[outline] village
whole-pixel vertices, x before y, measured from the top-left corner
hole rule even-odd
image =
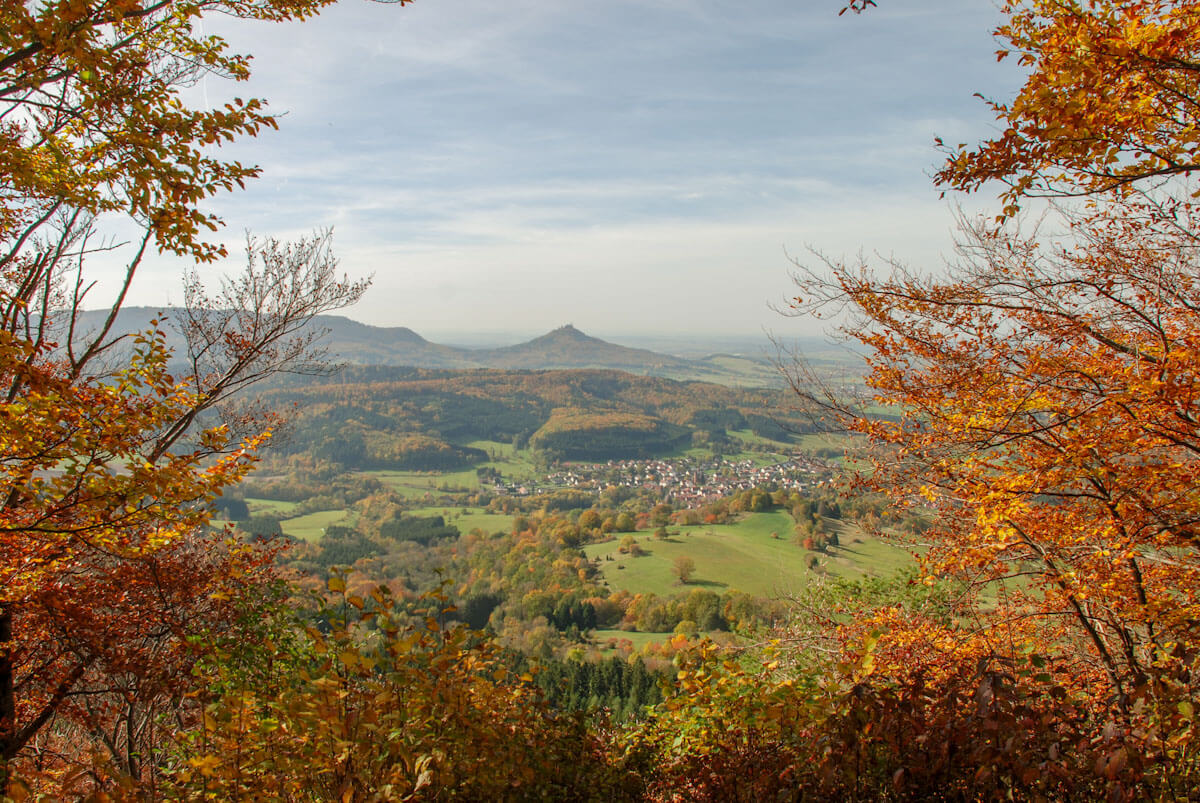
[[[829,476],[832,470],[828,463],[812,456],[797,454],[783,461],[764,465],[749,459],[734,460],[722,457],[612,460],[602,463],[565,463],[535,484],[508,482],[494,474],[492,490],[498,494],[523,496],[563,489],[598,490],[614,486],[649,490],[670,504],[692,505],[731,495],[740,490],[763,487],[800,491],[810,488]]]

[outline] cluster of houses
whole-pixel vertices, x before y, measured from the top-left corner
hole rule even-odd
[[[728,496],[740,490],[768,486],[801,492],[829,474],[831,468],[824,461],[805,455],[796,455],[780,462],[763,465],[751,460],[732,460],[724,458],[697,459],[693,458],[611,460],[605,463],[576,463],[564,464],[535,485],[497,482],[494,491],[515,496],[565,489],[596,491],[613,486],[652,490],[663,500],[673,504],[690,505]]]

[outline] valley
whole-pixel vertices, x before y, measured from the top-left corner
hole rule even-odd
[[[415,597],[444,578],[457,607],[509,648],[547,660],[639,654],[651,668],[665,669],[681,632],[687,640],[757,638],[788,619],[790,598],[818,583],[889,577],[913,564],[910,552],[890,542],[917,520],[887,520],[880,499],[843,496],[841,454],[853,441],[825,432],[782,389],[750,389],[593,369],[456,370],[352,365],[335,376],[276,384],[262,393],[264,404],[290,411],[282,439],[227,501],[243,513],[236,526],[250,532],[280,534],[294,543],[282,560],[315,588],[337,571],[348,571],[351,587],[380,581]],[[678,567],[685,561],[694,568],[681,578]]]

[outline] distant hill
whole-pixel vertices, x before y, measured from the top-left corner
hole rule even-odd
[[[313,324],[328,331],[323,342],[338,359],[352,364],[367,365],[400,365],[437,368],[461,368],[480,367],[469,355],[469,350],[433,343],[406,327],[376,327],[361,323],[342,316],[319,316]]]
[[[499,348],[465,348],[430,342],[408,327],[374,327],[339,315],[318,316],[310,325],[328,331],[323,341],[333,359],[354,365],[397,366],[440,369],[613,369],[635,374],[683,380],[697,380],[748,387],[780,386],[779,373],[765,360],[742,356],[714,355],[700,359],[687,359],[644,349],[617,345],[588,335],[569,324],[527,342]],[[169,334],[167,343],[178,351],[183,340],[171,330],[171,322],[180,316],[173,308],[130,307],[123,310],[114,327],[114,332],[134,332],[146,329],[152,319],[162,320]],[[79,325],[82,330],[96,329],[103,324],[104,312],[84,312]]]
[[[616,345],[585,334],[571,325],[566,325],[525,343],[497,349],[473,351],[473,356],[488,367],[515,369],[605,368],[637,373],[663,376],[697,370],[693,361],[645,350]]]

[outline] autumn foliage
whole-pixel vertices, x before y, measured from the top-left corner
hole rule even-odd
[[[277,125],[261,99],[236,100],[216,109],[195,110],[180,101],[180,88],[208,71],[242,81],[249,77],[249,57],[229,52],[222,38],[198,36],[193,25],[206,14],[223,13],[238,17],[278,21],[308,17],[333,0],[276,0],[264,3],[217,0],[194,2],[119,0],[85,3],[56,0],[38,4],[6,3],[0,9],[0,28],[6,32],[0,50],[0,105],[6,112],[0,128],[0,239],[8,245],[30,229],[44,227],[53,215],[121,211],[144,223],[159,247],[209,260],[225,250],[201,239],[220,223],[197,204],[217,193],[239,187],[259,172],[256,167],[216,157],[211,147]]]
[[[77,748],[68,743],[112,732],[106,749],[125,772],[137,773],[154,709],[160,693],[170,695],[190,663],[184,636],[223,621],[227,609],[269,559],[248,548],[199,534],[208,518],[206,502],[249,469],[248,444],[239,444],[214,460],[207,459],[228,447],[221,428],[202,433],[198,447],[174,452],[152,463],[143,456],[155,447],[156,435],[193,404],[189,393],[177,387],[164,370],[165,353],[156,338],[145,339],[130,366],[103,380],[76,380],[8,336],[3,352],[8,400],[3,404],[4,502],[0,512],[0,609],[7,632],[2,671],[5,728],[0,732],[0,758],[7,762],[33,747],[47,769],[61,768],[57,755]],[[42,733],[52,723],[55,737]]]
[[[1030,73],[1013,101],[990,103],[1001,127],[998,135],[974,147],[963,145],[950,149],[948,161],[936,177],[939,185],[975,191],[991,180],[1007,183],[1005,213],[1014,213],[1022,195],[1070,195],[1108,191],[1124,193],[1148,181],[1187,176],[1197,168],[1197,99],[1200,95],[1200,7],[1182,0],[1138,0],[1131,2],[1020,0],[1004,4],[1005,21],[996,31],[999,58],[1013,58]]]
[[[363,286],[337,279],[322,237],[292,247],[251,244],[249,273],[212,299],[199,289],[185,325],[191,371],[172,376],[161,330],[146,332],[119,361],[108,323],[91,339],[75,332],[94,213],[123,210],[145,228],[124,282],[126,290],[149,245],[206,260],[222,251],[198,236],[214,222],[196,204],[254,174],[254,169],[209,157],[206,146],[274,124],[253,100],[206,113],[181,108],[177,89],[194,68],[245,76],[246,60],[191,32],[197,15],[214,10],[265,20],[307,17],[323,1],[7,4],[0,70],[0,228],[0,783],[11,797],[222,800],[619,799],[664,800],[1190,799],[1200,787],[1196,705],[1200,650],[1200,298],[1195,110],[1200,102],[1200,4],[1192,0],[1022,0],[1005,4],[998,40],[1029,72],[1015,100],[992,105],[1004,130],[981,145],[953,147],[937,182],[967,191],[1002,182],[1000,215],[961,222],[957,258],[940,274],[830,261],[802,272],[797,312],[842,305],[846,331],[868,351],[865,410],[838,387],[821,394],[796,378],[821,413],[869,443],[855,487],[922,514],[919,573],[883,583],[818,587],[824,597],[794,600],[795,621],[752,645],[732,648],[674,639],[675,676],[664,703],[625,725],[552,710],[500,640],[455,626],[447,591],[392,593],[324,565],[327,591],[302,604],[275,581],[269,553],[208,529],[212,499],[249,470],[267,422],[223,409],[231,393],[278,366],[307,366],[312,344],[291,325],[357,297]],[[498,620],[518,603],[561,627],[669,613],[655,600],[605,598],[579,543],[636,522],[590,512],[573,521],[549,512],[516,519],[511,537],[468,536],[463,587],[481,625]],[[696,588],[681,605],[729,622],[739,601]],[[385,496],[364,498],[361,519],[383,531],[406,523]],[[603,424],[671,435],[662,421],[615,410]],[[563,409],[541,436],[587,431],[592,424]],[[1018,214],[1036,194],[1060,198],[1038,222]],[[766,492],[750,492],[719,515],[775,503]],[[665,527],[670,509],[644,515]]]
[[[937,510],[926,561],[930,573],[955,575],[997,589],[1001,611],[1047,613],[1048,643],[1081,638],[1079,659],[1121,695],[1128,680],[1140,676],[1157,647],[1187,638],[1195,619],[1196,566],[1190,556],[1196,545],[1196,427],[1197,300],[1186,223],[1193,210],[1181,204],[1168,222],[1159,206],[1128,203],[1070,218],[1072,242],[1044,246],[1037,238],[981,225],[967,230],[959,271],[952,281],[897,274],[885,281],[860,272],[841,272],[839,287],[863,314],[860,338],[875,351],[869,384],[878,398],[900,406],[898,420],[852,419],[854,428],[893,448],[882,453],[870,482],[886,485],[902,504],[925,504]]]
[[[1192,2],[1070,3],[1029,1],[1008,4],[998,38],[1031,71],[1016,101],[993,105],[1006,128],[996,139],[954,153],[937,180],[967,190],[998,179],[1008,185],[998,221],[962,219],[956,259],[940,274],[833,262],[800,273],[799,310],[844,303],[851,315],[844,329],[868,349],[867,394],[893,416],[865,415],[832,395],[816,399],[833,418],[870,440],[872,469],[859,485],[888,492],[897,507],[934,512],[921,560],[929,582],[952,578],[969,591],[948,625],[882,610],[844,627],[874,635],[871,677],[859,683],[836,719],[851,727],[856,745],[874,744],[895,774],[889,786],[899,796],[936,784],[989,798],[1016,789],[1027,795],[1124,799],[1190,794],[1196,783],[1192,698],[1197,626],[1197,487],[1200,446],[1200,302],[1195,244],[1199,211],[1189,177],[1197,153],[1190,119],[1200,95],[1194,63],[1200,52],[1200,8]],[[951,772],[950,755],[931,755],[900,737],[940,718],[955,750],[965,750],[978,774],[958,780],[919,774]],[[1016,217],[1020,199],[1038,194],[1087,199],[1059,202],[1037,222]],[[1015,734],[1015,744],[988,741],[988,730]],[[879,731],[895,725],[893,741]]]
[[[579,717],[551,712],[540,698],[531,675],[515,676],[495,642],[478,640],[469,630],[444,625],[448,599],[438,590],[423,599],[423,617],[410,618],[385,588],[372,588],[365,597],[346,592],[344,580],[337,575],[329,582],[332,594],[315,610],[322,625],[260,645],[229,644],[230,652],[204,669],[212,674],[202,725],[193,735],[169,781],[174,794],[190,799],[371,800],[392,801],[423,799],[629,799],[637,775],[622,771],[619,756],[601,730]]]
[[[220,223],[199,205],[214,194],[241,186],[258,169],[218,157],[217,145],[276,125],[260,100],[239,100],[217,109],[191,109],[180,99],[188,83],[209,72],[245,80],[249,58],[229,53],[222,39],[197,34],[199,17],[214,12],[265,20],[299,19],[315,13],[325,2],[104,2],[5,3],[0,10],[0,413],[0,789],[19,796],[33,791],[62,799],[105,788],[115,777],[132,784],[155,776],[174,726],[186,721],[188,683],[202,637],[231,629],[235,613],[272,578],[271,554],[208,530],[211,500],[245,475],[269,433],[270,417],[242,414],[227,407],[232,392],[274,370],[307,369],[313,343],[296,332],[312,315],[356,299],[364,285],[339,279],[324,236],[293,246],[251,240],[247,272],[210,297],[195,278],[186,287],[192,314],[181,322],[193,373],[172,374],[163,321],[136,337],[112,329],[143,260],[156,248],[208,262],[226,251],[201,237]],[[87,263],[99,249],[125,255],[124,278],[102,324],[89,331],[79,322],[92,288]],[[122,215],[142,233],[124,251],[103,236],[101,215]]]

